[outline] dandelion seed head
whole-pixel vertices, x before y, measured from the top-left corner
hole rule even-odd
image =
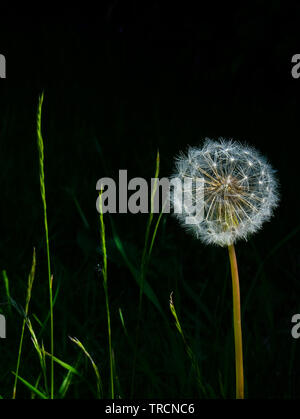
[[[203,218],[196,224],[185,224],[187,214],[184,207],[182,212],[175,214],[181,223],[197,237],[207,244],[214,244],[225,246],[232,244],[239,239],[246,239],[251,234],[259,230],[264,222],[269,220],[279,202],[278,187],[275,172],[265,158],[255,149],[234,141],[221,138],[216,141],[207,138],[202,147],[190,147],[186,154],[181,154],[176,160],[176,168],[172,177],[180,178],[183,185],[185,179],[195,180],[203,178],[204,184]],[[183,187],[183,192],[192,202],[194,198],[193,189],[190,182],[188,187]],[[172,205],[178,204],[181,198],[174,193],[170,198]]]

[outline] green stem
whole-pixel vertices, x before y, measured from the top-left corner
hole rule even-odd
[[[231,269],[232,280],[233,302],[233,318],[234,328],[235,350],[235,358],[236,380],[236,399],[244,399],[244,383],[243,362],[242,339],[241,319],[240,296],[239,279],[237,262],[236,257],[235,249],[233,244],[228,246]]]
[[[150,231],[153,219],[154,209],[154,203],[155,195],[157,191],[158,179],[160,164],[160,158],[159,151],[157,151],[156,161],[156,165],[154,186],[151,195],[151,207],[146,229],[145,239],[141,262],[140,275],[140,282],[139,299],[137,321],[135,343],[135,347],[134,351],[132,372],[131,383],[130,398],[133,398],[135,383],[136,363],[137,359],[138,343],[139,338],[141,317],[145,278],[146,276],[148,264],[152,250],[152,248],[157,230],[158,223],[152,237],[152,240],[149,248]],[[158,224],[159,222],[161,217],[159,217]]]
[[[107,274],[107,254],[106,250],[105,231],[105,226],[103,218],[102,205],[102,189],[99,195],[100,211],[100,217],[101,237],[103,256],[103,267],[102,271],[103,277],[103,284],[105,295],[106,310],[107,316],[108,338],[109,351],[110,367],[110,382],[111,398],[114,399],[114,387],[113,364],[112,344],[111,339],[111,323],[110,316],[109,299],[108,295]]]
[[[53,358],[54,350],[54,342],[53,319],[53,300],[52,291],[53,277],[51,274],[50,256],[49,241],[47,214],[46,195],[45,186],[44,163],[44,147],[42,135],[41,130],[41,118],[43,99],[43,92],[39,99],[38,109],[37,116],[37,135],[39,156],[40,172],[40,187],[42,200],[43,204],[44,214],[44,222],[46,243],[47,253],[48,277],[49,292],[50,312],[50,322],[51,360],[51,399],[55,398],[54,397],[54,362]]]

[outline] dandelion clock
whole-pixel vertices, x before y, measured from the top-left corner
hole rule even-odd
[[[181,188],[173,188],[170,198],[173,208],[178,207],[178,202],[188,202],[193,205],[182,205],[181,211],[174,211],[176,216],[184,227],[206,244],[212,244],[228,248],[231,268],[233,296],[233,314],[235,345],[236,387],[236,398],[244,398],[244,383],[240,299],[238,271],[234,243],[240,239],[246,239],[261,228],[264,222],[269,220],[278,202],[277,182],[272,168],[265,158],[255,149],[231,140],[226,140],[221,138],[217,141],[206,139],[202,147],[190,147],[186,154],[182,154],[176,158],[175,169],[172,179],[180,179]],[[202,208],[201,217],[191,223],[187,222],[196,204],[200,204]],[[202,194],[197,196],[198,185],[202,185]]]

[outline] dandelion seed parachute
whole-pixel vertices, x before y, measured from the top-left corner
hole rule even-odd
[[[186,224],[186,217],[190,215],[183,206],[183,212],[175,214],[181,223],[198,238],[208,244],[214,244],[222,246],[227,246],[233,244],[239,239],[247,239],[248,235],[258,231],[264,222],[269,220],[278,204],[278,186],[274,171],[265,158],[255,149],[235,141],[219,138],[218,142],[207,138],[201,148],[190,147],[186,154],[181,154],[176,160],[176,168],[172,178],[179,178],[183,186],[183,192],[193,203],[195,199],[195,189],[184,187],[184,180],[190,178],[194,181],[203,178],[204,184],[203,220],[196,224]],[[181,193],[175,187],[170,196],[170,200],[173,207],[182,197]]]

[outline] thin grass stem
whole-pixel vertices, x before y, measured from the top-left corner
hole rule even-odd
[[[25,316],[23,321],[20,340],[19,345],[17,363],[16,370],[16,374],[14,380],[13,392],[12,399],[16,399],[16,395],[17,383],[21,358],[22,348],[23,344],[24,332],[26,324],[26,319],[28,315],[29,303],[30,303],[32,287],[35,275],[36,260],[36,256],[35,249],[34,247],[33,253],[33,257],[31,270],[28,279],[27,294],[26,298],[25,311]]]
[[[99,194],[100,220],[100,230],[102,247],[103,257],[103,266],[102,270],[103,280],[103,284],[105,295],[105,300],[107,317],[108,339],[109,352],[110,370],[110,388],[111,398],[114,399],[114,377],[113,358],[111,336],[111,324],[109,302],[108,290],[107,277],[107,254],[106,249],[105,230],[105,226],[103,217],[102,204],[102,189]]]
[[[157,228],[155,230],[150,243],[150,249],[149,246],[150,234],[153,217],[154,200],[157,189],[159,171],[160,167],[160,158],[159,151],[157,151],[156,161],[155,180],[154,185],[151,196],[151,206],[147,224],[146,229],[144,245],[141,261],[140,273],[139,284],[140,288],[139,293],[139,299],[136,330],[135,345],[134,351],[132,372],[130,396],[133,397],[134,390],[135,384],[135,377],[138,345],[140,326],[141,317],[142,309],[142,304],[144,289],[145,278],[152,248],[155,237],[157,230]],[[157,226],[158,226],[160,220],[160,216],[159,218]]]
[[[52,292],[53,278],[51,274],[50,255],[49,241],[48,226],[47,215],[46,194],[45,187],[44,164],[44,148],[42,135],[41,130],[41,117],[44,94],[42,93],[39,99],[37,117],[37,138],[39,155],[40,177],[40,188],[43,205],[44,213],[44,221],[46,244],[47,254],[48,276],[49,293],[50,313],[50,333],[51,367],[51,399],[55,398],[54,397],[54,363],[53,359],[54,349],[53,310],[53,299]]]

